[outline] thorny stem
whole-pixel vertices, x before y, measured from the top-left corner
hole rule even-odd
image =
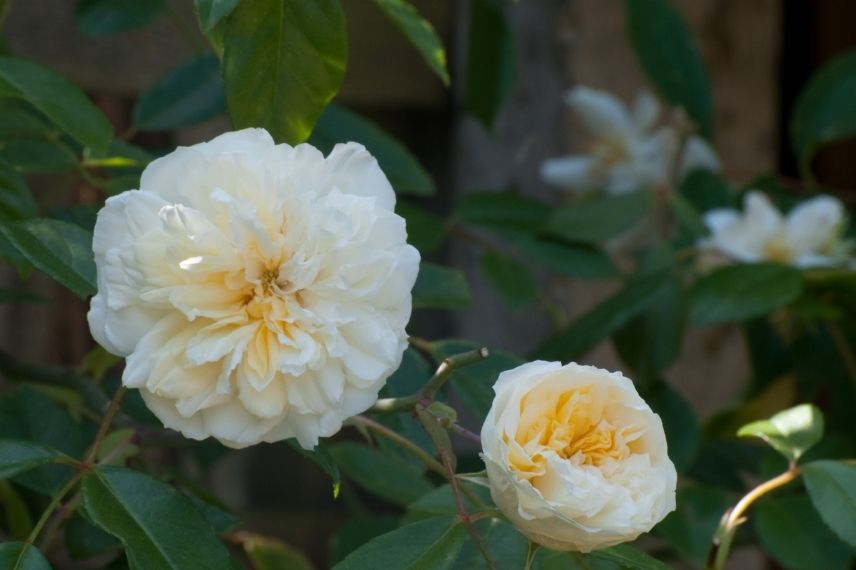
[[[478,434],[474,433],[460,425],[456,423],[450,426],[451,431],[455,433],[468,440],[478,444],[481,444],[480,436]]]
[[[740,499],[736,505],[725,513],[715,534],[708,554],[706,566],[707,570],[722,570],[729,554],[732,540],[737,529],[745,520],[744,514],[753,503],[762,496],[795,480],[800,474],[800,468],[792,461],[787,471],[757,486]]]
[[[472,520],[465,507],[461,495],[461,490],[453,466],[446,450],[438,447],[438,453],[442,461],[448,479],[450,484],[459,518],[466,528],[471,537],[476,544],[486,562],[487,566],[490,570],[495,570],[495,565],[483,540],[480,534],[474,525]]]
[[[86,474],[86,469],[80,469],[74,475],[52,498],[50,502],[34,526],[25,543],[29,545],[33,544],[38,537],[42,529],[48,521],[50,517],[63,499],[82,478]],[[21,557],[25,551],[22,549]]]
[[[396,443],[424,462],[429,469],[442,476],[448,479],[448,474],[446,468],[432,456],[416,444],[410,440],[380,423],[365,416],[359,415],[351,418],[348,422],[355,424],[372,431]],[[460,487],[464,494],[475,504],[480,507],[484,504],[479,497],[466,487]]]
[[[427,452],[410,440],[380,423],[365,416],[359,415],[352,418],[353,421],[378,434],[383,436],[404,448],[425,463],[427,467],[439,474],[445,476],[447,475],[445,467]]]
[[[99,448],[104,438],[112,425],[113,419],[119,409],[122,400],[127,391],[127,387],[121,385],[115,393],[110,401],[96,435],[84,460],[84,463],[87,467],[93,464]]]
[[[834,323],[828,319],[824,321],[825,327],[834,344],[837,351],[847,371],[854,383],[856,383],[856,358],[846,338],[840,328]]]
[[[418,403],[427,399],[431,399],[442,386],[454,370],[481,361],[489,356],[489,351],[485,346],[477,349],[451,356],[443,360],[432,377],[424,387],[413,395],[397,398],[387,398],[378,400],[370,410],[374,412],[394,412],[410,410]]]

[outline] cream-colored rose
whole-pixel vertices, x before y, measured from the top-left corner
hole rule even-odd
[[[669,456],[661,420],[638,395],[631,381],[621,374],[583,365],[536,361],[502,373],[494,386],[495,398],[481,432],[484,460],[494,501],[513,525],[532,540],[551,549],[587,552],[632,540],[649,530],[675,508],[676,471]]]
[[[567,190],[598,190],[610,194],[621,194],[646,189],[653,189],[666,184],[676,161],[676,153],[682,152],[677,161],[679,179],[697,168],[716,172],[720,170],[719,161],[712,147],[703,139],[694,135],[688,138],[682,151],[678,148],[678,135],[673,127],[658,125],[661,112],[659,103],[650,93],[640,92],[631,109],[609,92],[581,86],[571,89],[564,99],[592,136],[586,153],[548,159],[541,164],[541,176],[546,182]]]
[[[343,420],[370,407],[388,376],[398,367],[406,344],[405,326],[411,314],[411,291],[419,266],[419,253],[406,243],[405,221],[393,212],[396,196],[376,161],[360,144],[337,145],[326,158],[311,145],[276,145],[268,133],[260,128],[223,134],[209,142],[179,149],[151,163],[143,173],[139,188],[108,199],[96,222],[93,246],[98,273],[98,294],[93,298],[88,318],[93,336],[111,353],[128,357],[122,380],[126,386],[139,389],[148,407],[168,426],[195,440],[212,436],[233,448],[294,437],[307,449],[340,429]]]
[[[720,260],[710,258],[711,254],[731,261],[748,262],[771,261],[803,268],[843,265],[850,261],[852,244],[842,238],[846,225],[846,211],[839,200],[831,196],[821,195],[802,202],[783,215],[764,193],[752,191],[745,195],[743,212],[731,209],[714,209],[705,214],[704,220],[711,235],[699,241],[699,249],[708,256],[703,265],[718,265]]]

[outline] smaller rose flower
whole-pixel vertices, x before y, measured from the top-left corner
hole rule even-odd
[[[542,164],[541,175],[546,182],[568,190],[600,190],[610,194],[621,194],[643,189],[652,189],[666,183],[678,152],[678,137],[674,129],[667,126],[657,126],[661,108],[651,93],[643,92],[638,95],[631,111],[610,93],[585,87],[577,87],[567,93],[565,100],[593,137],[585,154],[549,159]],[[698,136],[690,136],[682,148],[677,173],[681,177],[696,169],[719,171],[720,165],[715,153],[708,143]]]
[[[699,242],[699,246],[704,252],[732,261],[747,262],[772,261],[804,268],[843,265],[849,258],[850,244],[841,238],[846,225],[846,214],[841,202],[830,196],[819,196],[803,202],[795,207],[785,216],[774,206],[766,195],[757,191],[751,191],[745,196],[743,212],[730,209],[715,209],[708,212],[703,219],[711,234]]]
[[[619,373],[584,365],[537,361],[525,364],[501,374],[494,386],[495,398],[481,432],[483,455],[493,499],[511,523],[533,541],[552,549],[586,552],[633,540],[640,534],[649,530],[675,508],[676,471],[668,456],[666,440],[660,419],[638,395],[631,381]]]

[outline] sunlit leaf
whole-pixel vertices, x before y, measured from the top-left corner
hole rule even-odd
[[[306,140],[325,107],[335,96],[344,78],[347,56],[347,35],[344,12],[339,0],[242,0],[229,16],[224,37],[223,71],[229,111],[234,128],[265,127],[277,142],[296,144]]]

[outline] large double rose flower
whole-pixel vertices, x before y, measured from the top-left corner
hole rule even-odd
[[[311,145],[276,145],[265,130],[252,129],[221,135],[210,142],[179,149],[147,166],[138,189],[110,198],[98,217],[94,238],[99,293],[92,299],[89,321],[93,335],[109,352],[128,357],[122,380],[127,387],[138,388],[150,409],[168,426],[195,440],[212,436],[233,447],[294,437],[306,448],[339,430],[344,419],[370,407],[388,376],[398,367],[406,342],[405,328],[411,312],[411,292],[419,266],[419,253],[406,243],[405,222],[394,213],[395,193],[374,158],[359,144],[338,145],[326,158]]]

